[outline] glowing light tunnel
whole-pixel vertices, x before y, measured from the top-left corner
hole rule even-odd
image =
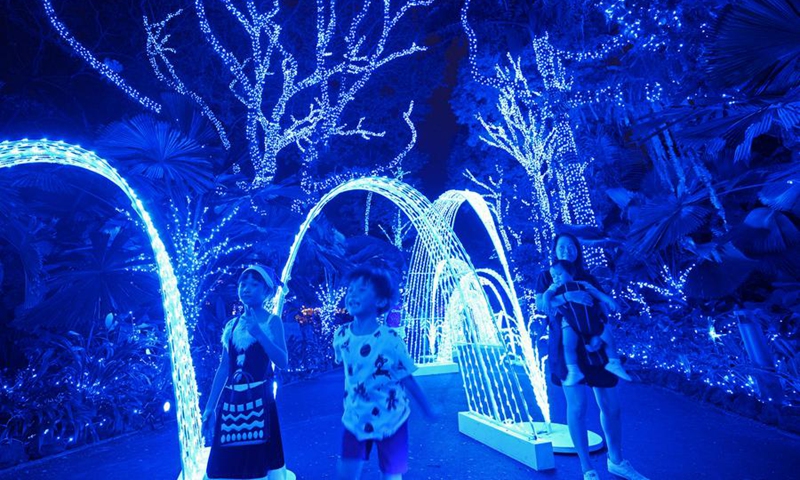
[[[534,346],[530,332],[529,324],[522,312],[503,244],[489,206],[480,194],[464,190],[451,190],[444,193],[432,204],[447,226],[448,230],[452,231],[457,213],[466,202],[475,212],[484,226],[503,271],[503,275],[488,269],[471,270],[476,274],[481,274],[481,285],[493,292],[494,284],[501,287],[510,304],[510,312],[504,308],[501,313],[512,325],[503,334],[510,354],[521,355],[523,367],[545,422],[550,423],[550,413],[543,359],[539,354],[539,349]],[[412,250],[411,271],[418,273],[410,277],[406,289],[406,317],[408,321],[409,349],[417,362],[424,363],[433,362],[442,363],[451,361],[450,342],[446,337],[451,330],[441,313],[446,311],[446,300],[435,296],[429,304],[409,300],[423,298],[425,292],[438,290],[436,268],[422,240],[418,239]],[[495,294],[501,305],[505,305],[499,295]],[[500,327],[501,321],[496,323],[496,328]],[[432,272],[432,276],[421,273]],[[433,277],[433,286],[429,284]]]
[[[301,242],[311,223],[331,200],[344,192],[363,191],[383,196],[398,206],[409,219],[417,232],[417,242],[407,277],[406,292],[404,296],[405,317],[417,322],[423,315],[441,319],[449,331],[447,336],[461,363],[461,374],[470,411],[507,426],[528,424],[532,419],[511,362],[507,361],[510,357],[502,335],[493,318],[490,305],[478,276],[461,243],[437,207],[415,189],[397,180],[375,177],[369,177],[348,181],[331,190],[311,209],[296,235],[280,277],[284,283],[288,282]],[[278,292],[274,304],[275,311],[280,312],[283,302],[283,292]],[[477,202],[476,198],[468,194],[462,196]]]
[[[132,207],[144,224],[155,256],[160,283],[172,365],[172,372],[176,403],[176,411],[179,429],[182,465],[185,479],[201,477],[204,467],[198,461],[202,446],[201,433],[201,422],[195,373],[189,347],[188,336],[176,278],[170,259],[150,216],[134,191],[115,169],[97,155],[78,146],[70,145],[63,142],[18,140],[0,142],[0,168],[29,164],[52,164],[72,166],[98,174],[112,182],[124,192],[130,201]]]

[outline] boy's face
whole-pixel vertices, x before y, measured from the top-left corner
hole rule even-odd
[[[560,286],[567,282],[573,280],[570,274],[563,268],[559,266],[550,268],[550,273],[554,284]]]
[[[259,281],[250,275],[246,275],[240,282],[238,285],[238,293],[240,301],[249,307],[257,307],[263,305],[263,304],[267,297],[267,290],[266,286],[263,282]]]
[[[386,304],[386,300],[378,297],[374,287],[370,282],[363,278],[358,278],[351,282],[348,288],[345,300],[345,305],[348,312],[352,315],[357,318],[377,316],[379,309],[383,308]]]

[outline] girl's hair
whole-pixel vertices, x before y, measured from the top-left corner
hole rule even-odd
[[[575,266],[573,263],[563,260],[555,260],[552,264],[550,268],[561,268],[567,273],[571,276],[575,276],[576,270]]]
[[[265,285],[268,290],[274,290],[279,282],[275,277],[271,269],[258,265],[253,265],[246,267],[240,276],[238,282],[239,283],[246,279],[251,278]]]
[[[582,249],[580,241],[573,235],[569,233],[563,232],[555,235],[553,246],[553,253],[554,261],[558,261],[556,251],[558,241],[562,238],[567,238],[573,243],[576,248],[577,253],[576,258],[572,263],[574,270],[571,274],[579,277],[588,276],[584,266]]]
[[[382,314],[390,310],[394,302],[397,295],[397,291],[391,275],[387,270],[369,265],[364,265],[356,268],[347,275],[346,280],[348,285],[358,280],[363,280],[371,285],[379,298],[387,301],[384,308],[379,309],[378,313]]]

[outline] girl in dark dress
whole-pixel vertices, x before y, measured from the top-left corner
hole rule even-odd
[[[619,378],[604,368],[606,364],[599,364],[589,361],[585,347],[577,350],[579,368],[584,377],[577,385],[563,386],[567,407],[567,422],[571,438],[580,460],[585,480],[592,480],[600,478],[589,457],[587,423],[587,386],[592,389],[601,414],[601,423],[608,448],[607,468],[610,473],[622,478],[638,480],[646,480],[622,455],[622,436],[620,404],[616,388]],[[548,365],[553,383],[559,387],[567,376],[561,322],[555,315],[557,308],[569,302],[584,305],[593,305],[592,296],[585,291],[570,291],[547,298],[543,295],[554,282],[550,274],[546,269],[539,276],[536,287],[536,297],[537,309],[547,314],[550,320],[548,345],[549,349]],[[574,236],[562,233],[555,237],[555,259],[572,263],[575,271],[574,280],[590,283],[594,288],[600,288],[595,278],[585,271],[580,244]]]
[[[284,479],[286,475],[282,442],[276,406],[273,394],[273,363],[280,368],[286,368],[288,358],[282,323],[279,317],[270,314],[264,307],[265,301],[274,294],[276,281],[260,266],[251,266],[244,270],[238,282],[238,295],[244,306],[244,313],[228,322],[222,334],[223,354],[203,417],[204,437],[212,443],[205,479]]]

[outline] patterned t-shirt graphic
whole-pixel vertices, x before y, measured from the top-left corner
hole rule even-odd
[[[380,439],[393,435],[409,416],[409,400],[404,388],[400,382],[404,378],[412,374],[416,369],[403,341],[395,331],[384,325],[378,327],[373,333],[365,335],[353,335],[350,323],[338,328],[334,335],[334,349],[337,363],[343,363],[345,375],[344,412],[342,419],[344,426],[360,440]]]

